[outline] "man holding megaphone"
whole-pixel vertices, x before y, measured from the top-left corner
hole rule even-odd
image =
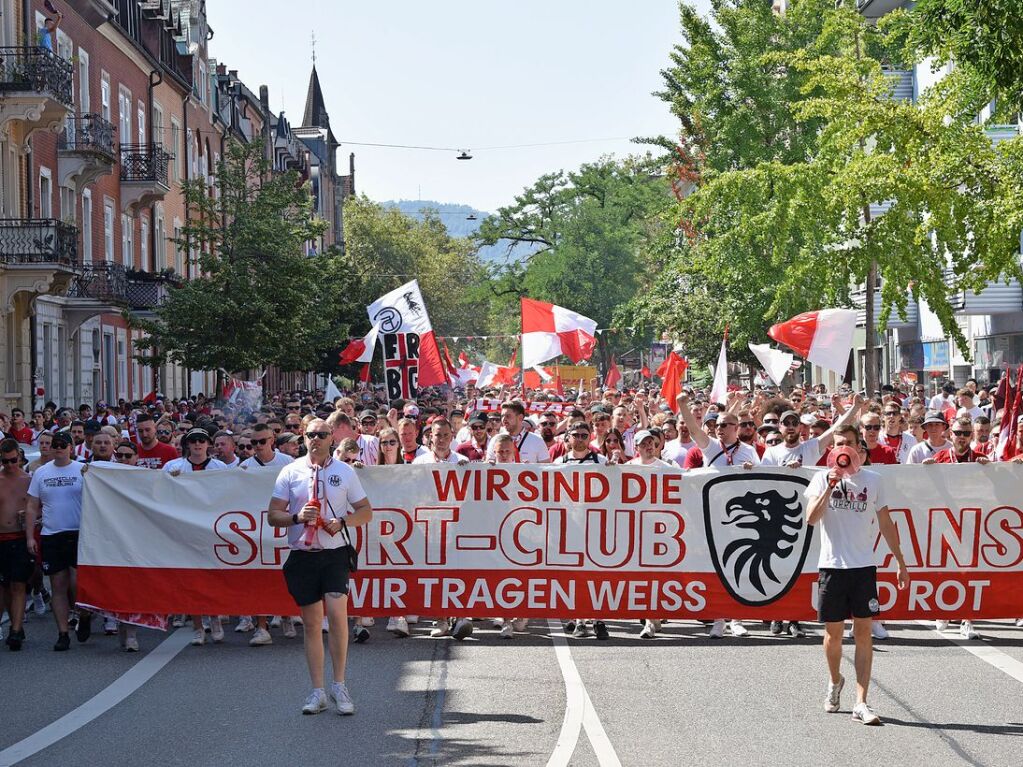
[[[834,437],[834,448],[828,458],[828,473],[817,473],[806,489],[808,524],[816,526],[820,536],[818,610],[820,622],[825,623],[824,648],[830,676],[824,711],[831,713],[839,711],[841,692],[845,681],[840,670],[844,622],[852,618],[855,643],[855,660],[857,700],[852,712],[853,719],[867,725],[879,725],[881,720],[866,703],[872,664],[871,621],[880,611],[877,595],[873,521],[876,515],[880,531],[897,562],[898,589],[906,588],[909,579],[895,528],[887,508],[880,475],[860,467],[870,459],[854,425],[839,427]]]

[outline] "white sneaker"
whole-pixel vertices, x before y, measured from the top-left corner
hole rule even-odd
[[[285,617],[282,622],[283,630],[283,636],[287,638],[295,638],[297,634],[294,621],[291,617]]]
[[[446,619],[436,621],[434,628],[430,632],[431,637],[436,638],[449,636],[451,632],[451,628],[450,621]]]
[[[1015,626],[1018,627],[1023,627],[1023,618],[1017,618],[1015,622]]]
[[[263,646],[272,644],[272,639],[269,632],[265,629],[257,628],[248,642],[250,646]]]
[[[975,640],[980,638],[980,635],[974,629],[972,621],[968,620],[963,620],[960,625],[960,634],[962,638],[970,640]]]
[[[839,711],[840,707],[840,695],[844,686],[845,681],[844,676],[840,676],[839,682],[836,684],[829,681],[826,698],[823,710],[827,713],[834,713]]]
[[[386,631],[393,633],[396,629],[397,625],[397,618],[393,617],[390,617],[386,625]]]
[[[461,619],[456,619],[452,633],[456,640],[464,640],[473,634],[473,625],[471,619],[465,618],[459,618]]]
[[[514,636],[514,629],[512,621],[506,621],[500,630],[499,634],[500,638],[507,639],[512,639]]]
[[[409,625],[414,625],[419,624],[420,620],[419,616],[415,615],[409,615],[404,617]]]
[[[129,630],[124,640],[123,646],[124,652],[139,652],[139,646],[136,635],[133,630]]]
[[[708,636],[712,639],[719,639],[723,637],[725,628],[725,619],[716,619],[713,623],[708,632]]]
[[[748,631],[739,620],[731,620],[728,625],[728,627],[732,635],[736,637],[743,637],[748,635]]]
[[[47,607],[44,599],[42,593],[37,593],[32,596],[32,609],[37,616],[41,616],[45,615]]]
[[[492,626],[498,629],[502,628],[505,622],[505,618],[498,617],[491,619]]]
[[[655,637],[657,629],[655,625],[656,622],[651,620],[644,621],[644,626],[639,635],[643,639],[651,639]]]
[[[881,721],[878,715],[865,703],[857,703],[852,712],[852,719],[866,725],[880,725]]]
[[[365,627],[371,627],[375,626],[375,618],[371,617],[360,618],[361,625]]]
[[[521,618],[517,619],[514,619],[513,624],[515,632],[525,633],[528,629],[528,618]]]
[[[247,633],[255,630],[255,626],[250,616],[241,616],[234,630],[237,633]]]
[[[322,689],[316,689],[311,692],[301,710],[303,715],[315,715],[327,709],[327,701],[325,693]]]
[[[345,683],[332,682],[331,687],[330,697],[335,703],[338,715],[352,715],[355,711],[355,707]]]
[[[214,617],[210,619],[211,629],[211,638],[214,643],[219,643],[223,642],[225,635],[222,623],[219,617]]]
[[[194,631],[193,639],[191,640],[190,644],[194,646],[202,646],[205,642],[205,633],[201,627]]]
[[[281,616],[272,616],[269,622],[269,628],[280,628],[282,624]]]
[[[322,633],[329,633],[329,624],[328,620],[325,616],[322,620]]]
[[[112,618],[108,617],[104,619],[103,629],[105,635],[112,636],[116,634],[118,630],[117,625],[117,621]]]
[[[367,628],[361,625],[360,626],[357,620],[355,625],[352,630],[352,641],[360,644],[364,643],[370,639],[370,633]]]
[[[410,630],[406,619],[400,616],[394,619],[394,627],[393,632],[397,638],[405,638],[410,636]]]
[[[889,638],[889,633],[883,623],[873,619],[871,626],[871,633],[873,638],[879,640],[884,640]]]
[[[949,624],[949,620],[943,620],[939,619],[935,621],[935,629],[938,631],[944,631],[948,629]]]
[[[184,626],[184,615],[174,615],[172,619],[172,627],[179,628]]]

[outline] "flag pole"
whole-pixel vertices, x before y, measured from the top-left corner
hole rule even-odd
[[[524,323],[522,305],[522,298],[520,295],[520,322],[519,345],[519,357],[521,377],[521,394],[524,401],[526,398],[525,373],[526,370],[524,354]]]

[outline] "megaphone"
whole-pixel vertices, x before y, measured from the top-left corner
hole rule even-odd
[[[857,449],[851,446],[843,445],[832,450],[829,454],[827,464],[829,468],[835,470],[839,477],[843,478],[853,475],[858,472],[862,465],[862,461],[859,453]]]

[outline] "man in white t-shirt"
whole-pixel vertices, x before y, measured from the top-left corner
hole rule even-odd
[[[801,427],[800,415],[791,409],[781,415],[779,425],[783,439],[783,443],[768,448],[761,459],[761,466],[785,466],[794,468],[815,466],[824,452],[831,446],[835,433],[843,426],[853,423],[864,402],[862,396],[857,395],[852,404],[831,426],[818,437],[813,437],[800,441]]]
[[[684,392],[679,394],[676,400],[680,414],[688,427],[693,439],[703,454],[703,466],[722,469],[731,466],[742,466],[747,469],[760,464],[760,459],[754,447],[738,440],[738,419],[736,415],[727,411],[720,414],[717,420],[717,438],[710,437],[692,411],[688,394]]]
[[[816,527],[820,537],[818,609],[819,620],[825,624],[824,647],[830,678],[824,707],[827,713],[839,711],[841,692],[845,681],[840,672],[844,623],[852,618],[855,643],[855,662],[857,689],[857,701],[852,712],[853,720],[870,725],[880,724],[880,719],[866,703],[872,664],[872,621],[879,612],[874,544],[877,533],[872,524],[876,516],[879,530],[897,562],[898,589],[905,589],[909,580],[896,529],[888,511],[880,474],[859,467],[866,458],[866,451],[861,448],[855,427],[843,427],[835,436],[835,449],[850,448],[858,453],[860,459],[845,471],[834,469],[816,473],[805,490],[807,523]]]
[[[181,443],[185,456],[168,462],[163,467],[163,471],[167,472],[174,476],[184,473],[225,470],[228,468],[224,463],[209,455],[211,440],[209,433],[202,428],[193,428],[182,437]]]
[[[331,429],[323,419],[314,419],[306,425],[307,455],[284,467],[278,476],[269,506],[268,523],[275,527],[287,527],[290,553],[283,569],[289,592],[301,610],[305,630],[303,634],[306,659],[313,688],[302,709],[302,714],[317,714],[327,708],[327,697],[324,687],[324,655],[322,634],[318,629],[326,613],[329,630],[327,640],[331,657],[333,678],[329,693],[340,715],[354,714],[355,708],[345,682],[348,636],[347,611],[350,541],[342,531],[342,517],[349,529],[369,523],[372,517],[372,509],[354,469],[349,465],[331,457]]]
[[[931,398],[928,405],[928,410],[942,413],[949,408],[956,406],[955,394],[957,390],[954,384],[949,382],[943,385],[941,392]]]
[[[276,449],[276,438],[272,428],[267,424],[255,424],[251,431],[250,441],[253,447],[253,454],[240,463],[240,468],[247,470],[262,467],[282,468],[293,462],[293,458]]]
[[[906,460],[906,464],[921,464],[928,458],[932,458],[938,453],[953,446],[951,441],[947,440],[945,435],[948,428],[948,422],[940,412],[929,412],[925,417],[922,424],[924,431],[925,439],[917,444],[910,450]]]
[[[607,463],[607,457],[591,449],[590,442],[590,426],[584,421],[576,421],[571,424],[566,433],[568,439],[566,452],[552,462],[560,465],[583,464],[592,464],[603,465]]]
[[[437,417],[431,424],[430,429],[431,433],[430,446],[423,454],[416,457],[411,463],[416,464],[436,464],[440,463],[465,464],[469,462],[465,456],[453,451],[451,447],[453,432],[450,422],[446,419]]]
[[[525,408],[519,401],[503,402],[501,410],[502,428],[501,433],[509,434],[513,439],[514,445],[521,463],[551,463],[549,450],[542,437],[529,431],[524,427],[525,413]],[[495,460],[494,451],[494,441],[492,437],[488,444],[487,453],[487,459],[491,461]]]
[[[52,438],[52,460],[36,469],[29,486],[25,525],[26,544],[31,555],[35,558],[38,547],[34,534],[37,519],[42,518],[41,540],[43,572],[51,578],[51,606],[58,629],[58,639],[54,646],[54,651],[66,651],[70,647],[69,620],[75,587],[78,541],[81,518],[83,482],[82,469],[85,464],[71,459],[72,441],[68,434],[59,431]],[[80,642],[87,641],[91,633],[91,613],[80,611],[76,635]]]
[[[644,429],[635,433],[635,444],[637,453],[636,457],[629,460],[626,464],[633,465],[652,466],[665,468],[673,466],[672,465],[658,457],[658,441],[654,434],[649,431]]]
[[[670,463],[676,463],[680,468],[684,466],[686,454],[696,444],[692,438],[688,426],[684,421],[677,423],[678,437],[667,442],[662,450],[661,458]]]

